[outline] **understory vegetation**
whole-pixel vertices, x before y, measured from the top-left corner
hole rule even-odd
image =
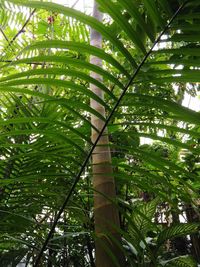
[[[96,0],[93,9],[88,9],[84,12],[78,10],[78,0],[70,5],[60,5],[47,0],[43,1],[19,0],[0,0],[0,266],[5,267],[27,266],[98,267],[197,267],[200,261],[200,120],[198,96],[200,80],[200,0]]]

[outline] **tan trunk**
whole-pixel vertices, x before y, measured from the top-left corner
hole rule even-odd
[[[95,244],[96,267],[112,267],[117,266],[113,261],[112,257],[108,254],[112,254],[118,263],[118,266],[125,266],[122,263],[123,258],[122,253],[110,237],[110,233],[120,244],[120,237],[113,225],[119,228],[119,217],[117,208],[105,196],[114,200],[116,196],[115,188],[115,184],[112,171],[111,158],[110,150],[108,144],[109,143],[108,138],[107,130],[105,130],[104,134],[99,141],[97,146],[92,156],[93,170],[94,203],[95,232],[97,238]],[[102,47],[102,35],[92,29],[91,30],[91,45],[100,48]],[[91,122],[100,132],[104,124],[102,120],[91,114]],[[91,107],[105,117],[105,108],[95,101],[91,99]],[[94,3],[93,16],[100,21],[102,21],[102,14],[98,11],[96,2]],[[90,89],[101,98],[104,99],[103,91],[91,84]],[[96,57],[92,56],[90,62],[95,65],[102,67],[102,60]],[[102,77],[95,73],[91,73],[92,77],[101,82],[102,82]],[[95,142],[98,134],[93,128],[92,131],[92,142]]]

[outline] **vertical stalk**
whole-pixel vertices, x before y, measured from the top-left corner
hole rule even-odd
[[[93,175],[94,201],[94,209],[95,231],[96,238],[95,243],[95,249],[96,267],[105,267],[124,266],[122,253],[120,249],[113,240],[113,239],[117,241],[118,245],[120,244],[120,237],[115,228],[120,226],[119,221],[119,216],[117,208],[108,198],[114,199],[116,198],[115,183],[113,176],[111,161],[111,155],[108,143],[109,144],[107,128],[99,141],[92,155]],[[102,38],[101,34],[91,28],[91,45],[92,45],[98,48],[102,48]],[[91,107],[105,117],[105,108],[95,100],[91,99]],[[92,114],[91,119],[92,124],[100,131],[102,130],[104,123],[102,120]],[[98,11],[98,6],[96,2],[94,2],[93,15],[97,20],[102,21],[102,13]],[[104,92],[91,83],[90,89],[101,98],[104,99]],[[90,62],[97,66],[102,67],[102,60],[95,56],[91,56]],[[99,133],[92,128],[91,139],[93,143],[94,143]],[[90,76],[101,82],[102,82],[102,77],[98,74],[92,72]],[[113,262],[112,255],[115,259]],[[118,264],[116,266],[115,260]]]

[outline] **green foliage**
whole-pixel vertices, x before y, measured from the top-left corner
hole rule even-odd
[[[180,257],[172,259],[168,261],[162,263],[161,266],[177,267],[195,267],[197,266],[195,262],[192,258],[188,256],[183,256],[185,257]]]
[[[155,218],[156,212],[157,207],[160,199],[156,198],[149,202],[140,204],[135,204],[132,208],[131,213],[131,217],[127,217],[129,230],[130,235],[125,235],[126,237],[125,247],[127,251],[130,266],[140,266],[141,263],[143,267],[144,266],[189,266],[190,263],[192,266],[196,266],[195,259],[189,256],[184,256],[174,257],[173,251],[169,252],[172,255],[168,256],[169,260],[165,260],[166,256],[163,247],[166,243],[175,238],[198,232],[200,225],[197,223],[180,223],[177,225],[172,225],[164,229],[153,223],[153,219]],[[135,256],[133,261],[133,255]]]
[[[178,236],[184,235],[191,234],[198,231],[199,225],[197,224],[180,224],[178,225],[174,225],[169,228],[166,229],[162,231],[158,237],[158,245],[159,245],[163,244],[166,240],[174,238]]]
[[[0,199],[0,265],[8,267],[11,262],[15,265],[22,260],[33,263],[49,231],[62,204],[93,145],[90,139],[91,127],[95,128],[90,121],[90,113],[107,122],[98,111],[91,108],[89,104],[92,98],[106,108],[106,119],[113,112],[108,125],[113,163],[113,170],[116,181],[121,228],[119,231],[122,235],[125,243],[123,250],[127,249],[127,266],[196,266],[193,257],[173,254],[174,249],[169,251],[165,248],[167,240],[197,233],[199,225],[192,223],[173,223],[163,222],[161,216],[168,218],[172,212],[187,215],[187,206],[190,205],[199,214],[198,200],[199,190],[199,131],[200,113],[183,106],[183,99],[189,95],[194,96],[198,94],[200,78],[199,71],[200,61],[199,34],[200,22],[199,18],[200,6],[199,1],[188,1],[181,7],[184,1],[164,0],[153,1],[147,0],[98,0],[100,8],[106,17],[102,24],[91,16],[69,7],[59,5],[46,1],[2,0],[0,4],[1,55],[0,66]],[[42,260],[45,267],[51,260],[55,266],[92,266],[94,250],[93,234],[94,228],[92,190],[91,163],[88,159],[87,164],[58,224]],[[95,48],[90,45],[89,26],[102,33],[103,38],[103,48]],[[105,93],[105,99],[101,98],[89,90],[90,83],[98,86]],[[91,64],[89,59],[92,55],[100,58],[104,62],[102,67]],[[96,80],[89,75],[91,71],[101,75],[102,81]],[[189,247],[188,253],[193,254]],[[156,39],[162,33],[161,39]]]

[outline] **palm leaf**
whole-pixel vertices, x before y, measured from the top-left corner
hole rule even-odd
[[[73,194],[77,206],[79,193],[91,198],[85,183],[90,177],[91,164],[89,164],[90,157],[97,143],[90,143],[90,127],[94,128],[89,119],[89,114],[93,114],[107,124],[114,122],[112,134],[117,136],[121,141],[110,146],[121,152],[120,158],[116,159],[116,169],[114,174],[116,179],[128,181],[129,186],[145,191],[152,185],[151,193],[159,191],[159,196],[170,202],[169,192],[177,195],[179,200],[192,200],[189,191],[195,190],[192,181],[198,181],[198,176],[170,158],[164,158],[148,152],[136,143],[132,142],[134,138],[147,137],[153,140],[159,140],[180,149],[184,148],[193,153],[198,153],[199,149],[194,148],[178,139],[172,139],[169,133],[186,134],[195,142],[199,137],[199,132],[191,128],[199,126],[199,113],[184,107],[177,101],[174,91],[175,86],[181,84],[197,86],[199,79],[199,71],[194,67],[199,67],[199,37],[195,33],[199,27],[198,14],[199,3],[192,1],[175,10],[170,1],[154,1],[144,0],[140,3],[120,0],[107,2],[103,0],[98,0],[101,9],[108,14],[109,20],[120,30],[116,34],[107,22],[101,23],[95,19],[76,10],[49,2],[10,0],[3,4],[11,13],[11,8],[18,9],[22,15],[23,9],[21,5],[39,10],[45,10],[46,14],[58,14],[65,22],[69,22],[70,36],[84,28],[85,35],[83,43],[78,36],[71,39],[64,38],[61,42],[61,35],[55,35],[47,40],[43,39],[38,42],[24,41],[20,46],[20,41],[16,44],[17,58],[8,53],[3,54],[11,61],[1,67],[2,75],[0,82],[2,113],[0,118],[1,136],[1,154],[2,160],[0,165],[1,179],[1,186],[6,189],[4,194],[6,206],[13,208],[17,205],[17,211],[24,216],[25,211],[35,216],[42,214],[45,206],[54,212],[62,206],[54,222],[55,227],[76,186],[78,194]],[[141,205],[134,213],[133,222],[129,217],[125,216],[137,237],[144,241],[156,207],[154,201],[145,205]],[[181,235],[187,235],[198,229],[195,225],[182,224],[164,230],[158,237],[159,246],[168,239]],[[104,38],[104,45],[102,49],[92,47],[87,43],[88,25],[101,33]],[[91,98],[106,108],[107,115],[106,119],[97,111],[88,106]],[[90,82],[105,92],[105,101],[87,89]],[[92,54],[104,61],[102,68],[89,63],[89,58]],[[38,239],[39,234],[34,236],[36,243],[41,243],[44,236],[51,227],[47,219],[43,225],[46,229],[44,235]],[[68,217],[71,226],[80,219],[68,208],[72,218]],[[99,81],[90,77],[90,71],[100,74],[103,80]],[[145,40],[138,38],[138,28],[144,32]],[[156,131],[165,128],[166,134],[160,137]],[[85,188],[76,184],[82,175]],[[114,260],[115,255],[105,248]],[[30,200],[30,207],[26,206],[27,199]],[[63,231],[63,219],[59,227]],[[25,231],[18,229],[22,237]],[[2,24],[9,23],[6,17]],[[182,63],[183,69],[176,69]],[[10,224],[10,230],[13,223],[8,217]],[[160,40],[164,34],[166,39]],[[76,233],[85,232],[80,229]],[[137,71],[132,76],[133,69]],[[99,137],[103,134],[98,131]],[[13,43],[12,49],[16,49]],[[18,238],[17,232],[14,238]],[[64,207],[62,204],[65,197]]]

